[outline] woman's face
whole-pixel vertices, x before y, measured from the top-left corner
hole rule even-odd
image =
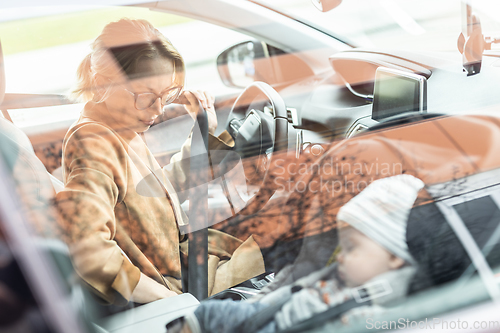
[[[138,110],[135,105],[135,97],[132,93],[138,94],[143,93],[152,93],[160,95],[169,88],[175,85],[173,78],[173,74],[174,70],[172,61],[161,58],[159,59],[149,59],[140,61],[137,66],[137,73],[154,73],[140,78],[130,80],[126,79],[113,81],[113,87],[108,98],[104,101],[111,120],[115,123],[111,124],[114,127],[124,127],[139,132],[144,132],[153,124],[155,120],[162,112],[163,107],[158,97],[152,106],[142,110]]]

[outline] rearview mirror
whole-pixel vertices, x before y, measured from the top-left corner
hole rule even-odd
[[[312,0],[312,2],[317,9],[323,12],[327,12],[333,9],[341,4],[342,0]]]

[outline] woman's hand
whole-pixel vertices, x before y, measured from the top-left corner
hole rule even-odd
[[[210,134],[214,134],[217,127],[217,119],[215,111],[214,104],[215,98],[208,92],[199,90],[195,91],[185,90],[179,97],[177,101],[178,103],[183,104],[187,112],[195,119],[198,111],[198,100],[202,106],[207,112],[209,131]]]
[[[170,297],[177,296],[177,293],[173,292],[149,277],[141,273],[139,282],[135,288],[132,293],[132,300],[137,303],[147,303],[161,299]]]

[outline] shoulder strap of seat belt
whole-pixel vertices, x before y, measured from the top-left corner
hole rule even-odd
[[[282,330],[281,330],[276,333],[294,333],[303,332],[319,326],[324,325],[327,321],[335,319],[347,311],[360,306],[370,305],[372,301],[368,301],[361,303],[357,302],[355,299],[352,299],[339,305],[333,307],[323,312],[317,314],[303,321],[298,323],[292,327]]]
[[[275,315],[290,298],[288,297],[259,311],[249,318],[240,323],[235,330],[235,332],[248,333],[257,332],[261,328],[273,320]]]
[[[302,289],[302,286],[296,285],[291,287],[291,292],[287,295],[277,302],[269,306],[254,314],[254,315],[240,323],[235,331],[243,333],[248,333],[255,332],[273,320],[275,315],[283,306],[287,302],[291,299],[292,294]]]

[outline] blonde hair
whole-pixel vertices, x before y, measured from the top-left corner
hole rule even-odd
[[[92,50],[81,62],[77,70],[77,83],[75,88],[72,92],[72,97],[83,102],[94,100],[98,97],[98,101],[104,101],[109,93],[110,84],[105,92],[99,91],[95,78],[95,74],[100,74],[108,78],[115,78],[121,73],[131,77],[144,75],[144,73],[137,73],[137,65],[140,60],[164,58],[173,61],[175,83],[182,86],[184,82],[184,62],[180,54],[166,37],[157,30],[150,22],[140,19],[121,19],[121,20],[107,24],[101,33],[91,45]],[[112,66],[118,62],[118,66]]]

